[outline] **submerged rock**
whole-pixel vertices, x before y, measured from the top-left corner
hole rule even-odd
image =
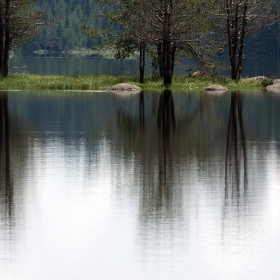
[[[207,87],[203,90],[210,92],[215,92],[222,93],[228,91],[228,89],[222,86],[218,85],[211,85]]]
[[[109,88],[108,89],[108,90],[117,94],[126,95],[138,93],[139,93],[143,90],[141,88],[135,85],[133,85],[125,83],[121,83],[113,86]]]
[[[271,91],[276,93],[280,93],[280,83],[276,83],[267,87],[265,88],[269,91]]]

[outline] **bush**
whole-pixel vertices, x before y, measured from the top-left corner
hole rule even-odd
[[[273,80],[266,78],[261,81],[262,86],[266,88],[268,86],[273,84]]]

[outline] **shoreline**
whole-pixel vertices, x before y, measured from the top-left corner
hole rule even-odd
[[[136,85],[140,87],[144,90],[165,90],[162,79],[149,76],[145,77],[145,83],[142,84],[138,82],[138,76],[131,76],[127,75],[121,76],[94,75],[90,76],[74,76],[72,77],[55,75],[53,76],[49,76],[29,74],[11,74],[6,78],[0,78],[0,90],[85,90],[97,90],[105,91],[110,87],[116,84],[123,83],[127,83]],[[238,82],[226,77],[208,78],[190,77],[174,76],[172,84],[169,88],[171,90],[181,90],[185,91],[194,90],[202,90],[206,87],[212,84],[218,84],[232,90],[265,89],[268,85],[269,80],[262,81],[249,79],[243,79]]]

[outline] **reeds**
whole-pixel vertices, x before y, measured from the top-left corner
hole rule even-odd
[[[113,85],[120,83],[128,83],[137,85],[146,90],[154,90],[163,89],[164,87],[162,79],[150,76],[145,78],[145,84],[139,84],[137,76],[108,76],[104,75],[86,76],[75,76],[71,77],[63,76],[51,76],[23,74],[14,74],[9,76],[6,78],[0,78],[0,90],[46,90],[104,90]],[[203,78],[181,77],[174,77],[173,82],[170,88],[183,90],[202,89],[212,84],[218,84],[234,90],[241,89],[259,89],[264,88],[264,84],[260,81],[254,80],[246,80],[234,81],[229,78],[220,77],[218,78]]]

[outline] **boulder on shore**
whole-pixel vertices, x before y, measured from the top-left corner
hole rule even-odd
[[[277,93],[280,93],[280,83],[275,83],[275,84],[268,86],[266,89],[269,91]]]
[[[196,78],[200,78],[209,77],[209,74],[205,72],[199,71],[197,71],[195,72],[190,76]]]
[[[111,92],[113,92],[117,94],[123,95],[127,95],[132,94],[139,93],[143,90],[141,88],[135,85],[133,85],[125,83],[120,83],[122,84],[119,84],[112,86],[109,88],[107,89]]]
[[[204,90],[208,92],[223,93],[227,91],[228,91],[228,89],[222,86],[218,85],[211,85],[209,86],[204,89]]]
[[[249,80],[253,81],[252,80],[258,81],[269,80],[267,77],[263,76],[258,76],[249,78],[245,79],[251,81]]]

